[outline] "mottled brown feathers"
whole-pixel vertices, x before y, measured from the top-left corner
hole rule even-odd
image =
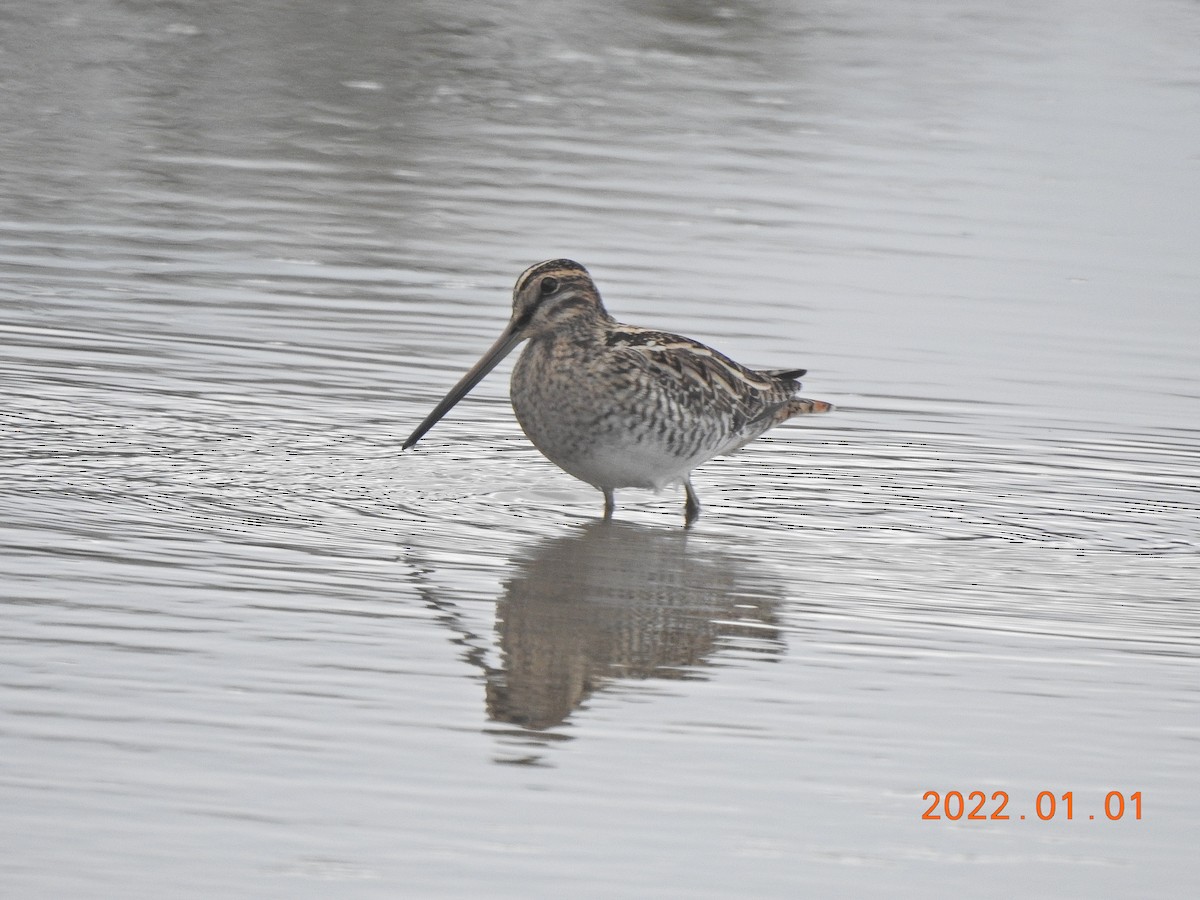
[[[513,371],[510,390],[514,413],[530,440],[552,463],[604,493],[606,516],[612,513],[614,488],[663,486],[681,482],[686,491],[685,518],[690,524],[700,507],[690,483],[690,471],[711,457],[731,452],[794,415],[829,411],[830,403],[794,397],[803,369],[752,370],[700,342],[673,334],[620,324],[607,313],[593,281],[584,267],[570,259],[553,259],[531,266],[516,280],[511,321],[495,343],[415,430],[404,445],[412,446],[514,347],[528,341]]]

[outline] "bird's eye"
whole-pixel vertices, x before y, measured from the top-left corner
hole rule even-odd
[[[542,296],[547,296],[555,292],[559,285],[558,280],[552,277],[545,277],[540,284],[540,292]]]

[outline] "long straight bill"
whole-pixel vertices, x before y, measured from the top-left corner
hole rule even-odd
[[[524,337],[514,323],[510,322],[497,340],[478,362],[471,368],[426,417],[403,444],[403,449],[407,449],[416,443],[453,407],[508,354]]]

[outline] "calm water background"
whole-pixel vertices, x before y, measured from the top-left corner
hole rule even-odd
[[[0,892],[9,897],[212,896],[767,896],[1180,897],[1195,893],[1200,713],[1200,390],[1200,6],[1191,1],[631,3],[143,2],[6,2],[0,13]],[[513,279],[531,262],[565,254],[588,264],[618,318],[693,335],[752,365],[809,367],[805,393],[839,405],[696,473],[705,515],[685,536],[678,495],[623,492],[615,526],[598,525],[599,495],[546,463],[522,437],[506,402],[505,365],[409,454],[398,444],[505,323]],[[924,791],[1008,791],[1008,822],[922,821]],[[1143,820],[1104,818],[1106,792],[1143,793]],[[1074,791],[1074,818],[1037,821],[1034,799]]]

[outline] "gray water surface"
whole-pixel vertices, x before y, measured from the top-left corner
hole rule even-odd
[[[902,896],[1179,897],[1194,894],[1200,683],[1200,303],[1200,9],[1194,2],[615,4],[297,3],[50,2],[0,9],[0,875],[4,897],[790,897]],[[694,474],[704,515],[685,532],[678,493],[619,492],[616,522],[600,523],[600,495],[544,461],[512,420],[503,365],[410,453],[400,442],[505,324],[513,281],[528,264],[561,255],[587,264],[618,319],[694,336],[753,366],[809,368],[804,394],[836,404],[833,415],[800,419]],[[922,820],[926,791],[1008,792],[1007,820]],[[1104,815],[1110,791],[1130,804],[1119,822]],[[1057,797],[1054,817],[1038,819],[1040,793]]]

